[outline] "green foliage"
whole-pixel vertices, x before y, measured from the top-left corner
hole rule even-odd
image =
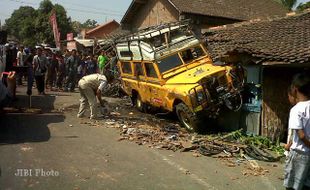
[[[296,0],[281,0],[281,2],[288,10],[292,10],[292,9],[296,3],[298,1]]]
[[[235,133],[234,131],[233,138],[236,140],[240,143],[243,143],[248,145],[252,145],[259,148],[263,149],[267,149],[276,152],[277,154],[282,156],[284,153],[284,147],[280,146],[280,143],[278,142],[275,143],[268,139],[268,138],[260,136],[249,136],[244,134],[240,131],[236,131]]]
[[[73,21],[71,25],[73,30],[74,35],[78,34],[82,29],[82,24],[78,21]]]
[[[55,43],[51,25],[49,20],[52,10],[56,10],[58,28],[61,34],[61,39],[65,39],[67,33],[72,32],[71,18],[67,16],[66,9],[65,11],[64,7],[58,4],[53,5],[50,0],[43,0],[40,4],[39,8],[36,11],[34,8],[27,6],[23,6],[18,9],[14,11],[10,18],[6,20],[6,27],[10,35],[14,36],[22,43],[27,46],[33,46],[39,43],[47,43],[52,45]]]
[[[23,6],[16,10],[12,13],[12,14],[11,18],[7,19],[6,22],[6,27],[10,35],[12,35],[22,42],[24,41],[22,40],[29,37],[29,41],[33,40],[35,43],[34,37],[35,29],[33,19],[37,17],[37,12],[34,8],[27,6]]]
[[[54,6],[53,5],[51,1],[49,0],[43,0],[40,4],[38,11],[42,14],[46,14],[45,15],[49,14],[52,10]]]
[[[61,35],[61,39],[66,39],[66,34],[71,32],[73,31],[71,17],[68,17],[66,11],[63,6],[59,5],[60,4],[55,4],[54,9],[56,11],[58,27]]]
[[[302,11],[306,9],[309,9],[310,7],[310,1],[306,3],[303,3],[305,4],[300,3],[297,8],[297,11]]]
[[[97,21],[88,19],[82,24],[82,28],[87,28],[88,29],[93,28],[97,26],[98,26],[98,25]]]
[[[81,32],[82,29],[88,29],[95,28],[97,25],[98,27],[98,25],[97,21],[89,19],[88,19],[83,23],[81,23],[77,21],[73,21],[71,25],[74,32],[73,32],[75,35]]]

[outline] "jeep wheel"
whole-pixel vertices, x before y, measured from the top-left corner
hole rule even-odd
[[[198,132],[199,128],[199,120],[197,116],[188,108],[188,106],[183,103],[181,103],[176,106],[176,113],[182,125],[183,126],[190,132]]]
[[[142,102],[140,95],[138,94],[134,100],[135,102],[134,103],[137,109],[141,112],[145,112],[146,110],[146,104]]]

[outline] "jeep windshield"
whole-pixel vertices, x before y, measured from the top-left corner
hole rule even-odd
[[[192,62],[197,60],[198,59],[203,58],[206,54],[200,46],[196,46],[182,51],[180,53],[180,57],[178,53],[176,53],[174,54],[157,61],[157,64],[160,72],[163,73],[167,72],[168,71],[176,69],[184,65],[184,66],[191,63]]]
[[[199,59],[205,56],[206,55],[202,48],[199,46],[191,48],[190,48],[184,51],[181,51],[180,53],[181,57],[185,64],[188,64],[194,61],[195,60]]]

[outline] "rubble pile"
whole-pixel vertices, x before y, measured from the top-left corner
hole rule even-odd
[[[113,81],[108,85],[107,86],[105,90],[104,91],[104,96],[109,97],[116,97],[114,98],[120,97],[124,97],[125,95],[124,91],[122,89],[121,85],[121,81],[118,79],[113,79]]]
[[[193,156],[199,157],[200,156],[210,156],[218,158],[234,158],[238,157],[247,160],[253,159],[270,162],[278,161],[280,157],[276,157],[261,148],[249,144],[249,145],[236,141],[232,141],[230,138],[240,131],[233,132],[225,135],[203,135],[191,134],[177,124],[168,122],[164,120],[148,115],[144,117],[136,117],[132,115],[128,117],[124,116],[118,112],[111,112],[111,115],[107,117],[104,121],[105,126],[113,128],[118,128],[120,131],[120,136],[119,141],[126,140],[132,141],[139,145],[145,145],[151,148],[163,149],[168,150],[184,152],[193,152]],[[97,123],[96,126],[100,127],[103,123]]]
[[[175,151],[179,150],[183,148],[182,142],[180,142],[180,139],[186,137],[186,133],[184,133],[178,130],[178,129],[175,125],[171,124],[170,126],[157,128],[158,127],[153,127],[147,124],[148,125],[141,125],[141,124],[134,127],[128,127],[125,125],[122,126],[120,130],[121,130],[121,136],[120,140],[128,140],[133,141],[140,145],[147,145],[150,147],[154,148],[171,150]]]
[[[259,142],[267,140],[253,137],[249,137],[242,135],[242,131],[240,130],[225,134],[200,135],[188,133],[185,129],[180,127],[176,120],[171,120],[150,114],[144,114],[135,110],[130,102],[130,98],[126,97],[116,99],[110,98],[108,102],[107,108],[109,111],[109,115],[106,115],[103,120],[95,121],[88,121],[84,124],[88,124],[94,127],[102,127],[115,128],[119,129],[120,135],[119,141],[127,140],[134,142],[139,145],[144,145],[152,148],[161,149],[184,152],[192,152],[194,157],[207,156],[211,156],[215,158],[221,159],[229,163],[225,164],[232,167],[237,163],[230,163],[229,159],[236,159],[240,161],[251,160],[258,160],[270,162],[278,161],[281,157],[280,155],[275,156],[266,151],[268,147]]]

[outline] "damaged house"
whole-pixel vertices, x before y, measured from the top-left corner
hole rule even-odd
[[[284,140],[287,132],[288,118],[290,107],[287,96],[287,90],[294,74],[310,69],[310,10],[300,14],[288,16],[280,19],[255,21],[245,22],[212,29],[205,33],[206,41],[214,59],[221,59],[230,62],[239,62],[244,66],[247,74],[247,78],[245,90],[244,106],[241,112],[234,115],[234,123],[240,127],[246,127],[247,131],[253,134],[266,136],[274,140]]]
[[[203,31],[211,27],[245,21],[253,19],[264,18],[282,17],[286,15],[287,11],[280,3],[272,0],[190,0],[192,1],[184,0],[133,0],[127,11],[121,21],[121,24],[124,29],[130,30],[134,30],[156,25],[188,19],[190,19],[198,31],[202,30]]]

